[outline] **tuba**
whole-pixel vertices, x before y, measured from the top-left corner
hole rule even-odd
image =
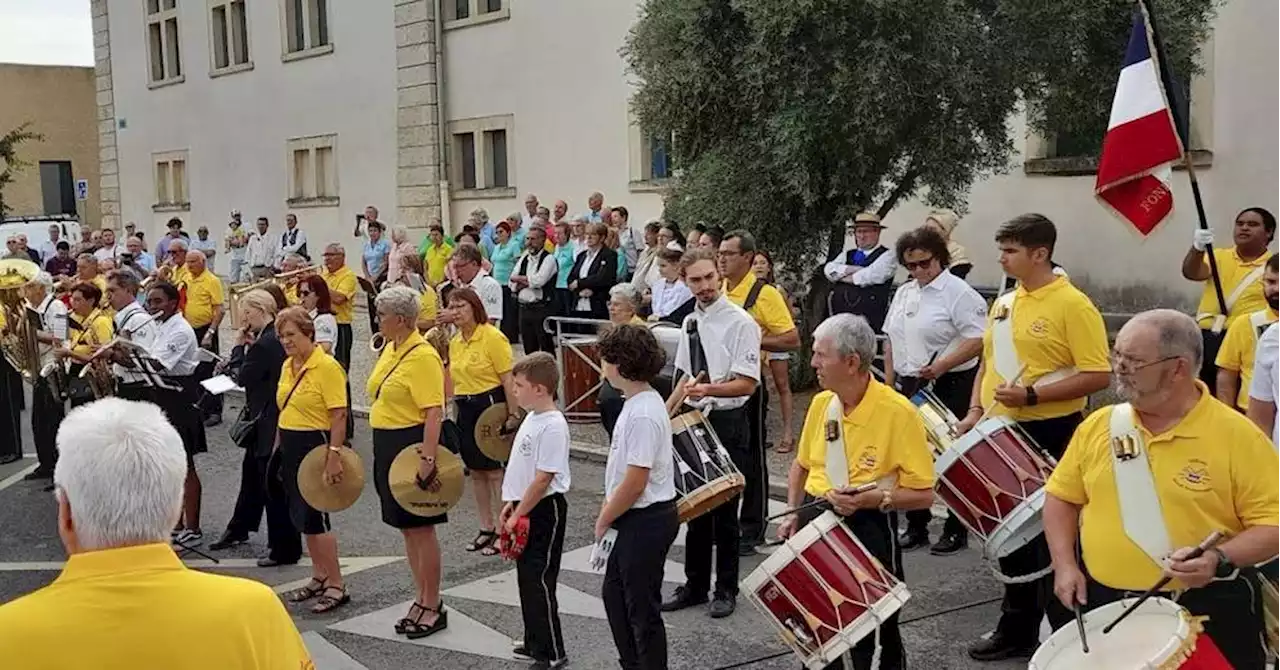
[[[25,259],[12,258],[0,260],[0,313],[4,326],[0,334],[0,350],[7,361],[22,377],[26,383],[33,384],[42,371],[40,352],[37,333],[41,326],[40,316],[28,307],[22,293],[23,287],[41,272],[35,263]]]

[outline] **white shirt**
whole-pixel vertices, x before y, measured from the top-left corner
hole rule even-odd
[[[489,320],[495,326],[500,324],[503,306],[502,288],[498,281],[481,269],[469,284],[464,284],[459,281],[458,288],[471,288],[479,295]]]
[[[117,259],[118,255],[127,252],[126,248],[117,245],[112,247],[105,247],[97,249],[93,254],[95,260],[100,261],[108,259]]]
[[[292,229],[287,229],[278,237],[279,243],[276,256],[278,262],[283,260],[289,254],[294,253],[298,253],[301,248],[307,244],[307,240],[305,232],[300,227],[296,226]]]
[[[524,419],[516,435],[502,483],[502,500],[517,502],[521,500],[538,472],[552,473],[554,476],[543,497],[557,493],[566,494],[570,487],[569,455],[570,451],[570,435],[567,421],[559,410],[531,412]]]
[[[40,246],[38,251],[40,255],[42,267],[48,260],[56,255],[56,242],[52,240],[45,240]]]
[[[165,321],[156,320],[156,335],[149,349],[150,354],[165,367],[167,377],[181,377],[193,374],[199,362],[199,346],[193,329],[180,313],[176,313]]]
[[[312,317],[315,331],[314,336],[314,340],[317,344],[324,343],[328,343],[332,345],[336,345],[338,328],[334,314],[318,314],[316,310],[311,310],[310,315]]]
[[[636,509],[675,499],[674,464],[671,423],[662,397],[651,389],[627,399],[616,422],[606,466],[605,481],[605,496],[609,499],[624,479],[629,465],[649,469],[649,476],[645,488],[631,508]]]
[[[696,322],[701,346],[705,355],[709,383],[729,382],[735,376],[749,378],[758,383],[760,379],[760,359],[761,335],[759,326],[747,312],[721,295],[705,309],[699,303],[681,324],[681,334],[675,362],[676,369],[692,377],[688,325],[691,321]],[[743,406],[749,398],[748,394],[731,398],[708,397],[698,400],[686,399],[685,403],[705,411],[736,409]]]
[[[692,297],[691,291],[683,281],[679,279],[669,283],[664,279],[660,279],[651,286],[651,301],[652,313],[660,317],[667,316],[686,302]]]
[[[570,277],[570,283],[576,280],[588,276],[590,268],[598,256],[603,247],[599,247],[594,250],[584,246],[583,250],[579,255],[583,257],[582,261],[577,267],[577,272]],[[576,311],[590,311],[591,307],[589,298],[585,297],[580,297],[575,304]]]
[[[546,286],[555,279],[557,275],[558,265],[553,255],[544,251],[539,252],[541,258],[536,258],[526,249],[517,260],[513,270],[512,276],[521,275],[523,266],[523,274],[529,279],[529,284],[521,287],[511,282],[510,289],[516,292],[518,303],[534,303],[542,301],[544,297],[543,293]]]
[[[255,231],[249,234],[245,259],[251,267],[269,267],[273,265],[276,251],[272,239]]]
[[[933,281],[922,287],[913,279],[899,287],[889,307],[884,329],[892,347],[894,371],[899,375],[914,376],[934,359],[947,355],[959,347],[963,339],[982,338],[987,319],[987,305],[981,296],[964,281],[944,269]],[[951,368],[954,372],[968,370],[977,365],[978,356]]]
[[[117,335],[122,339],[126,339],[142,347],[148,351],[152,352],[158,329],[153,317],[137,302],[131,302],[115,314],[113,318]],[[113,369],[115,374],[122,382],[127,383],[144,381],[146,376],[142,373],[115,363]]]
[[[837,257],[824,265],[824,274],[830,281],[863,286],[882,284],[891,280],[896,272],[897,264],[894,252],[888,249],[869,265],[859,270],[848,278],[842,275],[847,271],[861,266],[846,264],[845,260],[852,249],[845,249]],[[870,254],[883,245],[878,244],[871,249],[862,251],[866,254]]]
[[[41,317],[41,330],[50,335],[58,341],[66,341],[68,337],[68,309],[62,301],[57,299],[51,294],[47,294],[45,298],[35,310]],[[42,366],[53,361],[53,346],[40,343],[39,350]]]
[[[1277,377],[1280,357],[1280,324],[1272,324],[1266,329],[1256,345],[1253,374],[1249,391],[1249,397],[1265,402],[1276,403],[1280,390],[1280,378]],[[1273,425],[1273,447],[1280,444],[1280,416]]]

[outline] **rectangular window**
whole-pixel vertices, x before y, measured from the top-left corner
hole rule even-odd
[[[338,173],[336,146],[336,134],[289,139],[287,145],[287,154],[289,161],[289,176],[287,203],[291,206],[306,206],[319,207],[336,206],[339,200]]]
[[[501,0],[445,0],[442,7],[445,22],[444,29],[451,29],[508,19],[510,15],[509,4]]]
[[[495,130],[485,131],[485,148],[488,170],[485,183],[491,187],[509,187],[508,176],[507,149],[507,135],[504,129]]]
[[[450,182],[455,190],[473,192],[456,194],[458,198],[514,197],[513,189],[515,182],[512,138],[513,128],[513,116],[503,115],[454,121],[448,124],[449,134],[451,138]]]
[[[216,73],[230,68],[245,69],[239,66],[247,66],[249,62],[246,9],[244,0],[210,0],[210,38],[212,70]]]
[[[149,81],[154,85],[176,83],[182,80],[181,51],[176,0],[163,0],[159,3],[148,1],[146,19],[148,42]]]
[[[476,170],[475,133],[464,133],[455,135],[455,154],[460,170],[460,176],[459,183],[463,189],[477,189]]]
[[[471,0],[455,0],[453,4],[454,8],[454,13],[452,17],[449,17],[453,20],[460,20],[469,18],[471,14],[470,9]]]
[[[77,205],[71,161],[40,161],[39,166],[39,171],[41,182],[42,200],[45,214],[77,214]]]
[[[190,208],[187,170],[188,154],[186,150],[179,150],[153,154],[156,201],[152,208],[163,211],[184,210]]]
[[[484,13],[497,12],[502,10],[502,0],[485,0],[485,4]]]
[[[282,0],[283,6],[282,18],[286,61],[290,56],[301,57],[326,53],[332,50],[329,21],[328,0]]]
[[[666,179],[670,177],[670,162],[669,151],[670,139],[650,134],[648,149],[649,154],[650,178],[654,180]]]

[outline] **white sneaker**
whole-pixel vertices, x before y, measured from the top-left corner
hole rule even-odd
[[[173,538],[174,543],[189,547],[196,547],[201,545],[203,540],[203,534],[201,530],[184,529]]]

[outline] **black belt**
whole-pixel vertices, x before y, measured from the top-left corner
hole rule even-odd
[[[468,402],[483,399],[489,399],[496,403],[497,402],[502,402],[504,401],[496,396],[502,387],[497,387],[488,391],[472,395],[455,395],[455,401],[461,401]]]

